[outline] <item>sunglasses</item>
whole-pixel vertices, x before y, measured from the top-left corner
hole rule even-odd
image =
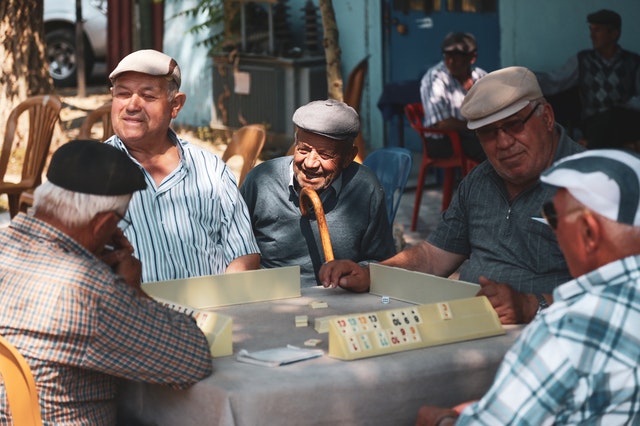
[[[525,125],[530,119],[541,104],[540,103],[536,103],[527,116],[523,118],[517,118],[507,122],[500,126],[485,128],[480,128],[476,130],[476,135],[481,142],[488,142],[497,139],[499,129],[513,137],[514,137],[524,131]]]

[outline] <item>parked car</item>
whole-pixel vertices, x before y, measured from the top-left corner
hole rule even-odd
[[[76,18],[76,0],[44,0],[44,15],[46,55],[51,75],[56,86],[62,87],[77,85],[77,71],[75,26]],[[84,26],[84,42],[85,74],[88,79],[91,75],[95,61],[105,61],[107,52],[107,0],[82,0],[82,14]]]

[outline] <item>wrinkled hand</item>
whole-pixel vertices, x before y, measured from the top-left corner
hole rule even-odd
[[[141,263],[133,254],[134,250],[132,245],[127,239],[118,227],[113,236],[109,247],[105,247],[99,256],[102,261],[111,267],[114,272],[123,278],[126,283],[141,292],[140,283],[141,285],[142,267]]]
[[[532,311],[531,301],[529,295],[517,291],[507,284],[496,282],[481,275],[479,282],[481,288],[476,295],[479,296],[486,296],[497,313],[502,324],[518,324],[527,323],[531,321],[535,315],[537,308],[537,303],[536,301]]]
[[[419,409],[416,422],[416,426],[446,426],[455,424],[455,418],[443,418],[446,416],[452,416],[456,418],[458,417],[457,412],[452,409],[430,406],[424,406]]]
[[[340,287],[351,291],[360,292],[366,292],[369,288],[370,282],[369,267],[363,267],[352,261],[348,260],[335,260],[322,265],[319,274],[320,281],[325,288],[331,288]]]

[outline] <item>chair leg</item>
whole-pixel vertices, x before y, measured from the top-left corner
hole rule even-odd
[[[424,186],[425,173],[427,168],[427,164],[423,161],[421,164],[420,169],[417,185],[413,213],[411,227],[411,231],[413,232],[416,230],[419,211],[421,203],[422,194]]]
[[[19,213],[19,198],[20,194],[7,194],[9,205],[9,209],[10,217],[12,218]]]
[[[456,167],[449,167],[445,169],[445,175],[443,184],[442,199],[442,211],[446,210],[448,207],[452,198],[452,197]]]

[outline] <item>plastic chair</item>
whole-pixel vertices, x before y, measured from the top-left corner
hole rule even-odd
[[[32,190],[40,184],[43,170],[47,159],[55,125],[59,118],[59,113],[62,107],[62,103],[58,97],[51,95],[31,96],[16,106],[9,115],[5,129],[4,140],[0,157],[0,176],[2,180],[0,184],[0,194],[7,194],[9,202],[9,210],[11,218],[19,212],[19,197],[22,192]],[[15,153],[14,142],[20,118],[24,112],[28,113],[28,137],[24,146],[24,154],[19,182],[7,181],[7,170],[11,156]]]
[[[413,161],[411,152],[407,149],[399,147],[385,147],[377,150],[368,155],[364,161],[363,164],[373,170],[383,187],[385,192],[387,211],[389,219],[389,223],[393,223],[411,170]]]
[[[423,126],[424,118],[424,112],[422,103],[413,103],[404,106],[405,115],[408,119],[411,126],[419,135],[423,143],[422,157],[418,179],[411,227],[411,231],[415,231],[420,207],[426,172],[428,167],[436,167],[444,169],[444,175],[442,205],[442,211],[446,210],[451,200],[453,193],[455,174],[457,168],[461,169],[464,177],[476,163],[466,157],[463,152],[461,145],[459,134],[454,130],[445,130],[427,127]],[[446,158],[431,158],[428,153],[428,145],[427,141],[431,134],[440,134],[448,136],[451,142],[453,150],[453,156]]]
[[[112,103],[109,102],[90,112],[83,121],[79,131],[78,138],[81,139],[95,139],[91,137],[91,131],[94,125],[99,121],[102,123],[102,137],[99,141],[104,141],[114,134],[111,117],[111,109]]]
[[[266,131],[264,126],[259,124],[245,125],[233,133],[232,140],[228,145],[222,156],[222,160],[227,163],[233,156],[240,156],[242,159],[242,164],[238,178],[238,187],[241,186],[246,175],[254,166],[263,148],[266,138]]]
[[[6,394],[13,424],[23,426],[37,426],[42,425],[40,409],[37,390],[31,370],[24,358],[4,337],[0,336],[0,373],[3,379]]]
[[[355,109],[359,114],[365,77],[368,69],[368,56],[358,63],[350,73],[347,80],[344,90],[343,101],[348,105]],[[358,153],[355,159],[355,162],[362,163],[366,156],[365,146],[361,131],[356,137],[354,143],[358,148]]]

